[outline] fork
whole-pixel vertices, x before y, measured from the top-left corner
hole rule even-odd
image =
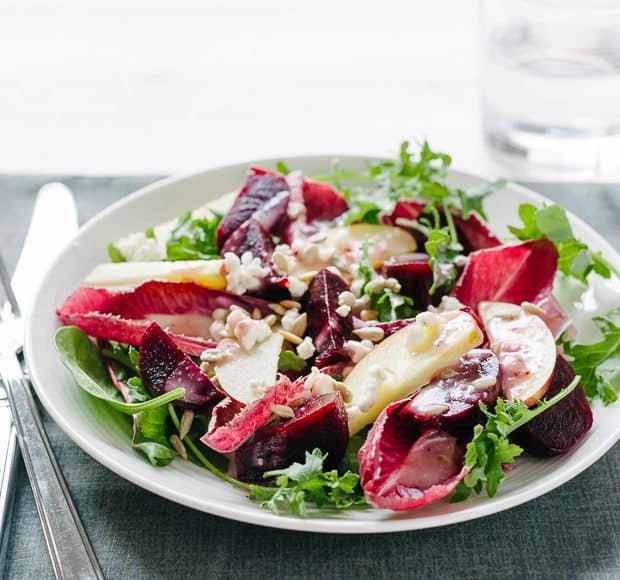
[[[0,387],[0,397],[8,399],[19,445],[30,482],[55,576],[60,579],[104,579],[103,573],[73,501],[61,470],[58,464],[46,433],[28,380],[25,376],[18,358],[23,346],[23,323],[15,296],[12,290],[7,269],[0,254],[0,282],[7,300],[0,311],[0,377],[5,388]]]

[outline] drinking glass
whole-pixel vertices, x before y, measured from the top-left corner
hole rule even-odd
[[[492,151],[503,160],[524,170],[525,175],[561,179],[587,179],[620,173],[620,0],[482,0],[482,104],[485,141]]]

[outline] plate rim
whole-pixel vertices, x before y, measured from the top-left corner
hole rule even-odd
[[[54,421],[69,438],[92,458],[126,480],[166,499],[194,509],[236,521],[273,528],[319,533],[354,534],[389,533],[427,529],[455,524],[488,516],[521,505],[539,497],[566,483],[587,469],[604,455],[620,438],[620,422],[615,430],[605,434],[596,450],[568,467],[552,472],[544,481],[531,483],[516,496],[496,497],[491,501],[472,506],[459,512],[410,518],[402,517],[386,510],[377,510],[392,515],[391,519],[361,520],[357,519],[305,518],[273,514],[267,511],[252,511],[233,505],[220,504],[205,497],[199,499],[141,476],[105,453],[64,419],[47,394],[37,367],[34,351],[34,336],[31,320],[26,319],[24,352],[34,388],[41,402]],[[259,165],[272,165],[281,160],[291,164],[334,159],[358,163],[364,159],[381,157],[341,154],[283,156],[212,166],[203,170],[159,179],[127,195],[107,206],[83,224],[47,268],[40,278],[35,292],[33,305],[37,303],[45,282],[67,250],[83,232],[139,198],[146,197],[162,187],[202,177],[217,171],[227,172]],[[571,222],[588,231],[588,236],[596,241],[596,245],[611,256],[611,261],[620,264],[620,255],[605,238],[578,216],[567,210]],[[555,203],[544,196],[524,186],[508,181],[505,186],[538,203]],[[450,168],[449,175],[465,179],[484,180],[482,176]],[[231,492],[242,493],[231,487]]]

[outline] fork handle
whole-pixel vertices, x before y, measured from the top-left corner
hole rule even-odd
[[[18,378],[6,378],[7,395],[12,412],[18,440],[38,511],[55,575],[60,579],[105,579],[86,532],[83,526],[47,436],[28,381],[23,375]]]

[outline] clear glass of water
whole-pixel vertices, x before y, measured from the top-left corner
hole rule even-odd
[[[483,123],[486,143],[501,160],[522,169],[527,176],[557,179],[587,179],[620,174],[620,0],[482,0],[482,75]]]

